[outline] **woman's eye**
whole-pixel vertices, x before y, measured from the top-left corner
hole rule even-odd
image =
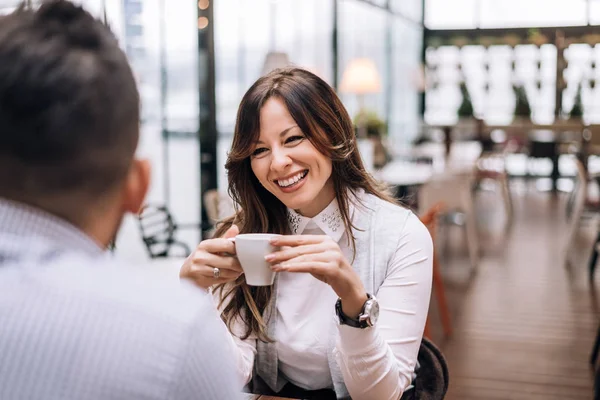
[[[256,148],[252,154],[253,157],[259,156],[263,153],[267,151],[267,149],[265,148]]]
[[[302,136],[296,135],[298,136],[292,136],[286,139],[285,143],[287,144],[301,141],[302,140],[306,137]]]

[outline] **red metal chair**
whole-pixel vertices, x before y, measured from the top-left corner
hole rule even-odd
[[[447,337],[451,335],[452,331],[452,327],[449,309],[445,293],[445,289],[442,276],[440,270],[439,264],[435,249],[435,234],[437,218],[439,214],[444,208],[443,203],[438,203],[426,211],[420,218],[421,222],[426,225],[431,235],[434,245],[433,268],[433,295],[436,297],[443,328],[444,335]],[[430,338],[430,333],[429,320],[425,327],[425,336]]]

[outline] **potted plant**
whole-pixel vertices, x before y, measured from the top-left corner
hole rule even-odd
[[[363,109],[354,117],[354,124],[356,128],[358,145],[363,161],[368,172],[372,172],[375,168],[380,168],[387,162],[389,157],[386,151],[383,143],[384,137],[387,132],[387,124],[373,111]]]
[[[582,88],[581,84],[579,84],[577,90],[574,100],[574,104],[569,113],[569,119],[572,120],[578,120],[580,121],[583,117],[584,112],[581,95]]]
[[[476,129],[476,121],[472,100],[466,83],[464,81],[460,83],[461,101],[460,105],[457,110],[458,122],[455,134],[457,134],[461,137],[471,135]],[[447,143],[448,146],[451,144]],[[449,151],[449,148],[446,150]]]
[[[457,37],[452,37],[449,41],[451,45],[461,48],[470,44],[470,39],[464,36],[455,36]]]
[[[460,89],[462,98],[461,103],[457,111],[458,116],[459,120],[466,119],[470,119],[474,117],[474,111],[471,98],[466,84],[465,82],[460,82]]]
[[[528,42],[538,47],[538,48],[545,44],[549,43],[549,38],[540,32],[540,30],[535,28],[533,28],[528,30]]]
[[[357,113],[353,121],[356,128],[358,138],[361,139],[373,136],[374,135],[381,135],[385,134],[387,129],[385,121],[384,121],[378,116],[376,112],[369,110],[363,109]]]
[[[513,48],[520,44],[521,42],[521,37],[515,34],[508,34],[504,36],[503,36],[501,40],[502,43],[507,45]]]
[[[525,122],[529,122],[531,119],[531,108],[528,99],[526,91],[524,87],[520,85],[513,85],[513,90],[515,94],[515,105],[514,114],[515,120],[522,120]]]

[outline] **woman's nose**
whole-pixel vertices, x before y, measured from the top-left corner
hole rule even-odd
[[[285,150],[272,150],[271,169],[276,172],[285,170],[291,163],[291,159]]]

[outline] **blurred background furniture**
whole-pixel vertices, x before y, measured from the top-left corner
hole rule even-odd
[[[439,214],[443,210],[444,206],[443,203],[438,203],[425,212],[420,218],[421,221],[428,229],[432,238],[433,244],[433,296],[437,299],[438,310],[442,322],[443,332],[446,337],[449,337],[452,333],[452,326],[449,307],[446,299],[446,295],[443,278],[441,274],[438,257],[436,253],[436,226]],[[431,338],[429,323],[429,317],[427,323],[426,323],[424,335]]]
[[[420,163],[403,160],[397,160],[389,163],[382,169],[375,172],[374,176],[394,189],[394,194],[398,200],[407,206],[413,209],[418,209],[418,188],[429,180],[434,172],[432,165],[427,163]]]
[[[506,166],[506,157],[512,150],[511,146],[506,146],[499,151],[490,151],[482,154],[476,163],[476,184],[478,188],[482,188],[487,180],[492,181],[496,184],[502,197],[506,215],[505,232],[508,232],[512,225],[514,213],[514,207],[510,188],[509,175]]]
[[[212,237],[217,223],[227,217],[232,216],[235,212],[233,201],[227,193],[221,192],[215,189],[213,189],[205,192],[203,197],[204,205],[211,227],[206,233],[206,237]]]
[[[150,258],[179,257],[187,257],[191,252],[187,244],[177,240],[176,235],[179,228],[183,228],[176,224],[171,214],[166,206],[150,205],[146,205],[139,214],[138,219],[138,226],[144,243]],[[197,229],[199,225],[193,225],[184,227]]]
[[[449,173],[437,174],[420,187],[418,195],[420,210],[428,210],[440,202],[444,204],[444,214],[455,212],[460,212],[464,217],[464,224],[467,244],[471,266],[475,270],[478,264],[480,251],[475,217],[475,211],[472,190],[475,176],[473,171],[458,173]]]
[[[582,162],[579,158],[573,155],[571,158],[576,167],[576,175],[574,179],[573,189],[569,195],[566,204],[566,216],[568,224],[566,235],[565,265],[569,267],[573,265],[573,257],[576,253],[577,235],[581,225],[581,221],[587,216],[597,217],[600,210],[598,197],[598,193],[592,193],[592,188],[597,192],[600,185],[600,174],[591,174],[586,171]],[[597,262],[600,239],[600,230],[598,230],[598,221],[594,218],[593,222],[599,232],[592,247],[592,251],[588,266],[590,280],[593,280]]]
[[[589,189],[586,197],[585,209],[590,210],[597,215],[600,210],[600,198],[598,198],[600,187],[600,171],[592,174],[588,173],[587,178],[588,187],[592,187],[596,190],[595,197],[590,196],[591,189],[590,191]],[[590,283],[591,281],[593,285],[593,281],[597,265],[598,257],[600,250],[600,222],[597,221],[597,235],[592,248],[592,252],[588,266]]]

